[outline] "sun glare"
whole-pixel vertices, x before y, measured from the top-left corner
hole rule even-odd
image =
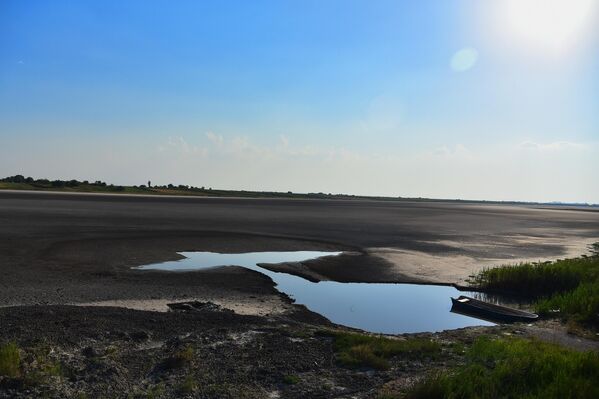
[[[503,9],[500,13],[502,18],[501,30],[512,35],[512,40],[518,40],[529,45],[555,52],[560,52],[569,48],[584,35],[590,24],[596,5],[596,0],[508,0],[500,3]]]

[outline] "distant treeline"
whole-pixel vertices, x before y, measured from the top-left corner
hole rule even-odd
[[[90,181],[37,179],[16,175],[0,179],[0,188],[7,189],[72,191],[87,192],[111,192],[132,194],[177,195],[190,195],[228,197],[266,198],[327,199],[355,199],[385,201],[410,201],[443,202],[476,203],[489,204],[522,205],[561,206],[569,206],[586,207],[586,210],[595,211],[599,208],[599,204],[548,202],[544,203],[538,202],[478,200],[448,199],[436,199],[417,197],[391,197],[325,193],[321,192],[315,193],[294,193],[290,191],[285,192],[265,191],[227,190],[193,186],[168,184],[164,185],[152,185],[150,181],[145,184],[129,186],[113,185],[100,181],[88,182]],[[1,183],[6,183],[3,187]]]
[[[0,182],[11,183],[24,183],[33,185],[37,185],[47,187],[54,187],[58,188],[63,187],[77,187],[83,185],[95,186],[100,187],[108,187],[107,183],[100,181],[90,182],[86,180],[82,182],[74,179],[70,180],[59,180],[39,179],[35,179],[31,177],[25,177],[22,175],[16,175],[0,179]],[[110,185],[110,187],[120,187],[124,190],[124,186],[118,186]]]
[[[124,191],[129,186],[113,185],[99,180],[91,182],[87,180],[83,181],[79,181],[74,179],[68,180],[35,179],[31,177],[26,177],[22,175],[16,175],[0,179],[0,182],[9,183],[22,183],[29,184],[33,186],[44,187],[49,187],[60,188],[65,187],[74,188],[82,186],[114,188],[117,191]],[[149,188],[171,190],[189,190],[204,191],[205,187],[195,187],[187,185],[175,185],[171,184],[163,185],[157,185],[151,186],[151,182],[148,182],[148,186],[144,185],[134,186],[129,187],[143,189]]]
[[[152,185],[150,180],[145,184],[129,186],[123,186],[110,184],[100,181],[88,182],[90,181],[63,180],[35,179],[31,177],[26,177],[22,175],[16,175],[0,179],[0,183],[15,183],[17,188],[29,188],[41,190],[46,189],[70,189],[70,191],[82,191],[87,192],[94,191],[107,192],[105,191],[134,193],[163,194],[192,194],[218,196],[264,197],[291,198],[363,198],[352,195],[326,193],[294,193],[290,191],[284,192],[253,191],[239,190],[218,190],[202,186],[200,187],[178,184]]]

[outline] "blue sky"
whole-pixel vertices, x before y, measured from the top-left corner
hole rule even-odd
[[[37,177],[99,179],[121,184],[140,184],[146,181],[244,189],[340,192],[377,195],[522,200],[599,202],[599,184],[593,184],[599,165],[599,42],[597,7],[587,0],[522,0],[529,8],[503,1],[167,1],[6,1],[0,2],[0,175],[25,174]]]

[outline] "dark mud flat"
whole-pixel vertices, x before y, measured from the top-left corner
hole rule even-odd
[[[405,278],[385,260],[370,254],[372,248],[414,251],[442,258],[460,255],[508,260],[524,256],[564,257],[568,249],[558,237],[581,241],[599,236],[599,214],[595,212],[452,203],[191,198],[177,198],[0,192],[0,344],[15,341],[22,357],[16,377],[0,377],[0,397],[163,397],[240,398],[374,397],[387,385],[407,386],[430,370],[461,363],[462,355],[454,346],[481,334],[528,333],[524,327],[490,327],[397,336],[397,340],[423,336],[441,344],[442,354],[434,359],[393,357],[387,370],[350,368],[340,364],[330,336],[322,335],[323,328],[340,328],[279,294],[267,276],[237,266],[187,273],[133,270],[136,266],[179,259],[178,251],[238,252],[279,251],[349,251],[358,255],[338,258],[333,262],[306,262],[311,276],[339,281],[398,282]],[[251,306],[270,301],[280,308],[260,315],[244,315],[210,306],[194,312],[151,312],[112,307],[65,306],[69,304],[123,300],[140,300],[251,302]]]
[[[433,333],[405,334],[390,338],[399,341],[424,340],[436,344],[439,350],[433,355],[416,353],[409,356],[393,356],[385,369],[367,366],[354,367],[343,364],[335,350],[331,332],[348,331],[332,325],[322,318],[299,307],[285,317],[242,316],[210,304],[203,304],[192,311],[150,312],[108,307],[86,307],[53,305],[0,308],[0,342],[12,341],[18,345],[21,356],[19,374],[11,377],[0,376],[0,398],[179,398],[373,398],[384,392],[403,392],[430,372],[460,365],[464,362],[464,348],[480,336],[498,337],[513,336],[530,337],[538,334],[524,325],[477,327]],[[580,350],[599,349],[595,346],[579,346]]]
[[[63,306],[26,306],[0,309],[0,341],[14,341],[19,345],[22,359],[21,375],[13,378],[0,377],[0,397],[74,397],[103,398],[122,397],[273,398],[361,398],[372,397],[387,384],[406,386],[432,369],[459,364],[462,354],[454,349],[456,343],[467,343],[482,332],[500,335],[501,329],[483,328],[434,334],[406,335],[397,339],[424,338],[440,343],[444,355],[412,359],[394,358],[388,370],[346,367],[338,363],[331,338],[322,332],[331,325],[315,315],[303,314],[301,310],[284,318],[269,318],[237,315],[231,312],[207,308],[199,311],[162,313],[137,311],[110,307],[94,308]]]
[[[361,282],[413,282],[414,278],[402,276],[401,263],[394,265],[379,257],[369,255],[369,247],[413,252],[442,259],[461,254],[472,259],[494,258],[507,261],[523,257],[561,257],[567,254],[566,242],[590,240],[599,237],[599,213],[512,206],[433,202],[393,202],[371,201],[148,197],[17,192],[0,192],[0,305],[69,303],[121,299],[169,298],[242,293],[250,295],[275,293],[271,282],[256,273],[224,268],[214,272],[183,275],[154,272],[141,274],[130,267],[176,259],[180,251],[242,252],[310,250],[337,251],[355,251],[363,255],[322,262],[308,262],[306,266],[322,279]]]

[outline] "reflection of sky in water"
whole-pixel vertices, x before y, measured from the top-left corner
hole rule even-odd
[[[296,262],[324,256],[336,255],[340,252],[295,251],[293,252],[260,252],[236,254],[222,254],[207,252],[180,252],[186,259],[143,266],[139,269],[155,269],[176,271],[201,269],[224,265],[234,265],[243,266],[267,275],[276,282],[278,290],[285,293],[311,310],[321,314],[336,323],[375,332],[392,333],[431,331],[439,331],[477,325],[492,325],[489,322],[449,312],[451,305],[450,296],[456,297],[462,294],[469,295],[452,287],[408,284],[356,283],[343,283],[327,281],[314,283],[290,274],[273,272],[259,267],[256,263],[269,263]]]

